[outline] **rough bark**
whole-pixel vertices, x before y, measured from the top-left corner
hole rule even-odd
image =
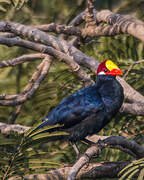
[[[89,163],[89,164],[84,166],[79,172],[76,179],[90,179],[107,178],[118,178],[117,174],[127,165],[130,163],[128,162],[102,162],[100,163]],[[46,172],[46,174],[40,174],[28,175],[23,178],[27,179],[31,179],[46,180],[67,180],[68,174],[71,169],[71,166],[66,166],[61,168],[55,169],[53,169]],[[17,180],[21,178],[17,176],[18,177],[14,177],[8,179],[10,180]]]

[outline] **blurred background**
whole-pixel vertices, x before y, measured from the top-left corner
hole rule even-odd
[[[72,73],[65,64],[54,61],[47,77],[42,83],[39,89],[32,98],[23,105],[21,112],[15,122],[15,123],[23,125],[32,126],[41,121],[41,119],[65,97],[82,87],[82,83]],[[17,10],[8,4],[4,3],[0,12],[0,20],[17,22],[30,25],[43,24],[54,22],[62,24],[67,24],[77,15],[85,9],[85,0],[39,0],[32,0],[23,6],[22,9]],[[108,58],[113,60],[123,71],[125,73],[129,66],[134,62],[144,58],[144,44],[139,40],[129,35],[119,35],[114,37],[101,37],[92,41],[88,44],[85,45],[80,49],[89,56],[94,57],[100,61]],[[36,67],[40,63],[40,59],[36,61],[29,62],[12,67],[0,69],[0,94],[15,94],[20,93],[28,82]],[[101,135],[121,135],[134,140],[143,145],[144,145],[144,122],[143,117],[131,115],[132,114],[119,113],[114,120],[99,133]],[[144,21],[144,0],[97,0],[95,6],[97,10],[108,9],[112,10],[114,13],[127,14],[131,15],[139,19]],[[71,145],[64,142],[57,141],[38,145],[33,147],[33,151],[35,151],[39,148],[41,152],[49,152],[46,156],[52,161],[63,163],[73,163],[76,158],[75,154]],[[126,80],[131,86],[144,95],[144,64],[138,64],[131,70],[126,79]],[[15,58],[27,53],[33,52],[24,48],[14,47],[9,48],[0,44],[0,61]],[[105,149],[99,158],[93,160],[96,161],[110,161],[131,160],[132,158],[128,155],[116,150]],[[8,107],[0,106],[0,122],[9,123],[9,117],[16,107]],[[82,152],[88,147],[80,142],[78,145]],[[95,75],[91,73],[87,68],[86,70],[92,77],[95,81]],[[4,137],[0,135],[0,142],[4,141]],[[12,139],[16,139],[17,135],[13,135]]]

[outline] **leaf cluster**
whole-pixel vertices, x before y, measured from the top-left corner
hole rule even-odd
[[[126,179],[130,180],[136,177],[137,177],[137,180],[143,180],[144,176],[144,158],[141,158],[141,159],[133,161],[133,162],[128,165],[123,169],[121,170],[119,174],[120,176],[120,180],[122,180]]]
[[[39,123],[38,125],[28,131],[23,135],[19,136],[17,136],[17,139],[12,138],[12,137],[8,139],[6,137],[4,142],[2,135],[0,138],[0,178],[4,180],[14,176],[14,177],[18,175],[22,177],[25,175],[33,174],[34,173],[36,174],[41,173],[45,173],[48,169],[60,167],[62,163],[54,161],[49,153],[44,151],[41,151],[41,144],[45,142],[48,142],[50,138],[53,138],[57,136],[65,136],[68,134],[64,132],[56,131],[55,129],[60,127],[60,125],[48,126],[44,128],[42,128],[35,132],[34,129],[38,127]],[[62,153],[64,153],[56,151],[55,154]],[[54,131],[52,132],[48,133],[50,132],[48,131]],[[16,148],[13,147],[15,146]]]
[[[13,5],[15,9],[19,10],[20,9],[23,7],[24,3],[27,3],[29,1],[27,0],[0,0],[0,11],[5,12],[6,12],[11,5]]]

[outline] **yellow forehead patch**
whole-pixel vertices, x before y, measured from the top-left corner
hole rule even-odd
[[[111,70],[115,69],[119,69],[117,65],[112,62],[111,60],[107,60],[106,63],[106,68],[111,71]]]

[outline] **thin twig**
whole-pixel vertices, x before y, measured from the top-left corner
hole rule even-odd
[[[0,62],[0,68],[3,68],[12,66],[12,67],[17,65],[20,64],[25,63],[23,62],[34,61],[32,60],[36,61],[35,60],[44,58],[46,55],[47,54],[38,53],[34,53],[36,54],[25,54],[19,57],[9,60],[5,60]]]
[[[39,75],[40,70],[42,75],[42,73],[46,75],[51,63],[51,58],[47,55],[42,55],[45,57],[43,61],[42,62],[37,68],[37,71],[33,74],[31,79],[30,81],[24,89],[23,93],[21,94],[24,94],[31,90],[34,83],[38,78],[40,74]],[[19,105],[15,107],[17,108],[13,111],[13,112],[9,119],[9,124],[13,124],[16,119],[18,116],[21,110],[22,106],[22,104]],[[42,71],[41,68],[41,64],[43,64],[44,61],[44,65]]]
[[[46,77],[48,70],[50,66],[51,60],[49,58],[51,57],[47,55],[38,67],[36,72],[33,75],[30,81],[25,88],[23,92],[23,93],[20,94],[15,97],[15,99],[5,100],[0,100],[0,104],[8,106],[9,105],[19,105],[23,103],[33,95],[40,85],[41,81]],[[5,97],[7,97],[6,95]]]
[[[137,61],[130,65],[128,69],[125,74],[124,73],[123,79],[127,79],[126,78],[129,73],[133,68],[136,64],[139,64],[144,62],[144,59]]]
[[[22,104],[17,106],[16,105],[15,109],[10,116],[8,120],[9,125],[10,124],[14,124],[15,121],[20,113],[22,106]]]

